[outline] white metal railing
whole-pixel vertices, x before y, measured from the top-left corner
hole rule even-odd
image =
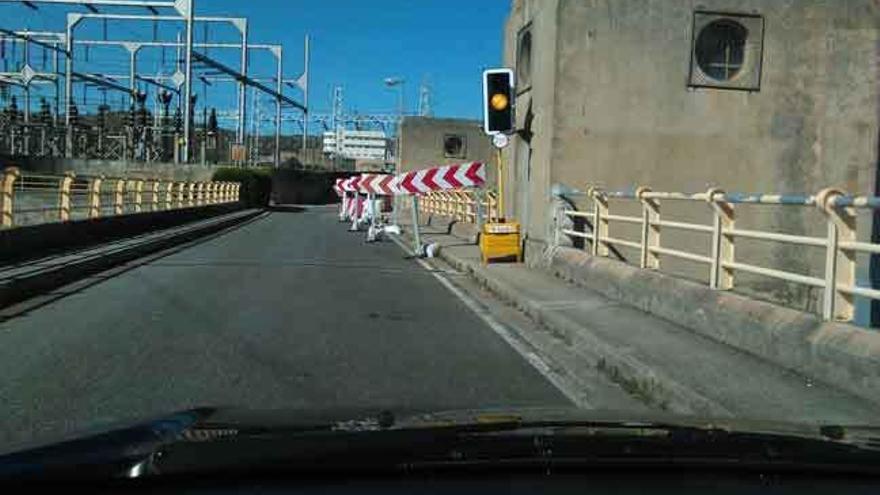
[[[639,250],[639,266],[644,269],[661,269],[661,257],[678,258],[709,266],[708,284],[712,289],[725,290],[734,289],[737,271],[822,289],[822,316],[827,320],[850,321],[854,318],[854,296],[880,300],[880,290],[855,286],[856,253],[880,253],[880,245],[856,241],[856,212],[860,209],[880,209],[880,198],[848,195],[836,189],[825,189],[814,195],[780,195],[728,193],[720,189],[711,189],[704,193],[655,192],[642,187],[629,191],[604,191],[598,188],[589,188],[585,193],[592,209],[588,212],[559,208],[556,218],[556,244],[560,244],[562,236],[587,240],[591,255],[609,256],[610,248],[618,245]],[[817,208],[826,218],[826,236],[818,237],[736,228],[734,205],[780,205]],[[825,249],[824,277],[817,277],[749,263],[735,257],[735,245],[738,238]],[[687,202],[704,208],[712,214],[711,225],[661,219],[661,201]],[[661,229],[687,231],[708,235],[702,252],[688,251],[661,245]],[[617,201],[638,202],[642,208],[638,217],[610,213],[611,205]],[[621,223],[639,226],[640,236],[638,240],[615,237],[611,232],[612,225]],[[565,227],[562,220],[567,218],[583,218],[590,228],[579,231]]]
[[[0,229],[5,229],[36,224],[96,218],[130,213],[151,212],[234,202],[240,201],[240,184],[231,182],[184,182],[137,178],[78,177],[71,173],[55,175],[23,173],[18,168],[8,167],[0,172]]]
[[[440,191],[428,193],[422,196],[418,206],[421,212],[426,214],[444,216],[464,223],[479,224],[481,216],[485,218],[494,219],[498,217],[497,200],[497,193],[493,191],[456,190],[454,191]]]

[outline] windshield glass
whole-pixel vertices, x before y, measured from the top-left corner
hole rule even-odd
[[[711,1],[706,8],[665,0],[566,1],[544,0],[300,0],[289,2],[218,0],[37,0],[0,4],[0,454],[197,408],[275,412],[288,421],[303,417],[351,420],[467,410],[557,418],[560,411],[602,412],[603,418],[773,421],[825,426],[878,425],[880,397],[880,230],[878,172],[880,11],[873,0],[773,2],[754,0]]]

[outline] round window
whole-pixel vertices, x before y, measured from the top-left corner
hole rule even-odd
[[[464,140],[462,136],[454,135],[448,135],[444,137],[444,153],[446,157],[455,157],[453,158],[463,157],[464,151]]]
[[[704,74],[711,78],[721,81],[726,81],[735,77],[743,67],[745,55],[745,46],[749,31],[740,23],[727,19],[712,22],[703,27],[696,41],[695,50],[695,56],[697,64]]]

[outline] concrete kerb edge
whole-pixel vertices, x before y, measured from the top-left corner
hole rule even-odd
[[[619,352],[591,333],[581,324],[555,312],[543,309],[515,288],[488,273],[481,264],[460,258],[448,249],[440,249],[439,257],[456,269],[464,273],[533,320],[537,324],[555,333],[587,343],[585,347],[591,349],[591,355],[581,355],[593,366],[632,395],[649,405],[665,410],[682,414],[709,415],[719,417],[733,415],[728,409],[659,372],[652,367]]]
[[[812,315],[729,292],[714,291],[697,283],[650,271],[643,270],[617,261],[593,257],[579,250],[565,247],[548,248],[543,259],[543,268],[558,277],[687,328],[691,331],[847,392],[876,404],[880,404],[880,333],[841,323],[823,321]],[[667,297],[672,292],[677,297]]]

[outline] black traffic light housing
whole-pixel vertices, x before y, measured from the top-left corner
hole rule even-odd
[[[489,135],[515,132],[514,104],[515,100],[515,90],[513,69],[491,69],[484,71],[483,77],[484,131]]]

